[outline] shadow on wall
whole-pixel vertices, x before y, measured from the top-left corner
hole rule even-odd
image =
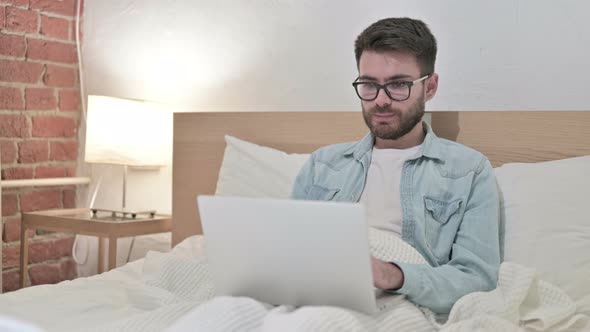
[[[459,112],[432,112],[431,115],[432,119],[431,121],[433,129],[437,136],[453,141],[457,141],[458,136],[460,131],[459,120]]]

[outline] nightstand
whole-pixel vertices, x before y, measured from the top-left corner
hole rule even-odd
[[[108,248],[108,269],[110,270],[116,267],[117,247],[117,239],[121,237],[137,236],[172,231],[172,217],[164,215],[139,215],[134,218],[130,217],[122,217],[111,214],[102,215],[98,214],[95,216],[90,209],[82,209],[67,209],[30,212],[22,214],[20,264],[20,287],[24,288],[28,261],[28,238],[26,234],[27,229],[35,229],[95,236],[99,237],[98,273],[104,272],[104,259],[103,250],[107,237],[109,241]]]

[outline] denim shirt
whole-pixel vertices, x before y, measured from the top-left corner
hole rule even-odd
[[[394,262],[404,272],[404,285],[394,292],[405,294],[410,301],[442,314],[448,313],[455,302],[464,295],[478,291],[490,291],[496,287],[503,248],[503,227],[500,227],[499,194],[492,167],[487,158],[479,152],[457,143],[437,137],[427,123],[423,123],[426,133],[422,146],[416,154],[404,162],[401,175],[400,190],[402,213],[402,239],[416,249],[429,264],[413,264]],[[352,202],[358,202],[363,191],[371,159],[374,137],[371,133],[358,142],[337,144],[321,148],[312,154],[297,176],[291,196],[295,199]]]

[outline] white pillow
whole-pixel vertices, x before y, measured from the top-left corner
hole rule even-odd
[[[506,228],[505,237],[505,261],[512,261],[537,269],[541,279],[548,281],[561,288],[577,302],[580,311],[590,314],[590,215],[588,207],[590,203],[590,156],[531,164],[521,163],[506,164],[494,170],[503,196],[504,220]]]
[[[248,142],[225,135],[226,146],[217,184],[216,195],[254,197],[289,198],[295,178],[304,164],[309,158],[309,154],[288,154],[282,151]]]

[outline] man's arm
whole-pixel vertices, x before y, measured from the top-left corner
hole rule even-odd
[[[435,268],[426,264],[411,264],[396,262],[390,265],[390,269],[385,269],[385,273],[396,273],[400,270],[403,285],[394,292],[407,295],[408,299],[415,303],[429,308],[438,313],[448,313],[455,302],[461,297],[469,293],[479,291],[490,291],[496,287],[499,267],[501,262],[499,232],[499,196],[493,170],[489,161],[484,160],[476,174],[463,218],[452,247],[451,260],[446,264]],[[396,279],[375,275],[386,282]],[[392,285],[386,283],[387,288]]]

